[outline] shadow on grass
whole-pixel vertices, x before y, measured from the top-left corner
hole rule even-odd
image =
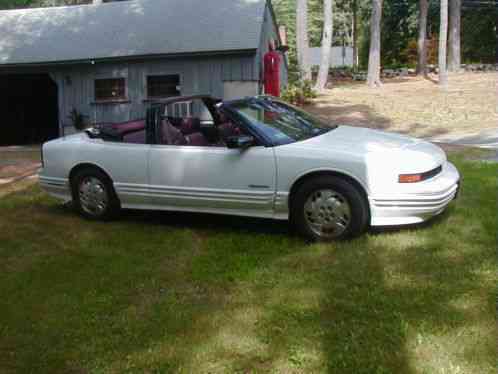
[[[202,230],[203,232],[230,231],[245,233],[285,235],[293,235],[286,220],[283,221],[268,219],[222,215],[203,213],[177,212],[157,211],[148,211],[128,210],[123,212],[121,219],[128,222],[163,225],[174,228]]]

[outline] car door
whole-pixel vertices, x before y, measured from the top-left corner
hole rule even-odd
[[[169,207],[184,208],[190,210],[260,216],[271,216],[273,212],[273,206],[276,178],[276,168],[273,148],[261,146],[256,146],[245,149],[229,149],[225,147],[169,146],[152,146],[150,153],[150,185],[151,193],[155,195],[156,203]]]

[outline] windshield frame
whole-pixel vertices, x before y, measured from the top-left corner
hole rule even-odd
[[[258,96],[254,97],[248,97],[241,99],[222,102],[222,108],[230,113],[231,117],[235,117],[236,120],[244,122],[248,128],[259,135],[258,137],[262,140],[266,147],[275,147],[297,143],[311,139],[329,132],[337,128],[337,125],[328,125],[325,121],[302,109],[276,98],[269,96]],[[276,142],[272,138],[259,128],[259,126],[245,116],[241,115],[236,107],[239,105],[250,105],[251,102],[263,102],[265,101],[269,101],[276,104],[281,105],[299,113],[303,113],[307,116],[310,117],[320,125],[316,127],[325,130],[302,139],[294,139],[291,141],[282,143]]]

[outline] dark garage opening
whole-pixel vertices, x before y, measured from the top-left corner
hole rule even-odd
[[[2,113],[0,135],[0,145],[24,145],[41,143],[58,137],[59,133],[58,116],[58,99],[57,86],[48,74],[39,74],[19,75],[14,74],[10,75],[0,75],[0,108]]]

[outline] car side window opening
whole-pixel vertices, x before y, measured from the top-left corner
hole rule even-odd
[[[161,124],[160,139],[160,144],[167,145],[211,147],[226,147],[226,142],[229,136],[238,136],[243,134],[239,127],[232,122],[229,117],[217,108],[211,108],[216,110],[215,119],[206,104],[202,99],[195,99],[188,102],[178,102],[165,106],[164,119]]]
[[[155,134],[150,135],[157,140],[157,144],[163,145],[209,147],[227,147],[228,139],[250,134],[226,113],[222,110],[221,105],[211,106],[212,113],[201,98],[188,101],[178,101],[164,106],[161,110],[161,120],[155,127]],[[145,118],[121,123],[112,123],[102,124],[98,127],[97,132],[88,135],[99,137],[105,141],[134,144],[147,144],[152,141],[146,137],[148,131]],[[253,144],[257,146],[257,141]]]

